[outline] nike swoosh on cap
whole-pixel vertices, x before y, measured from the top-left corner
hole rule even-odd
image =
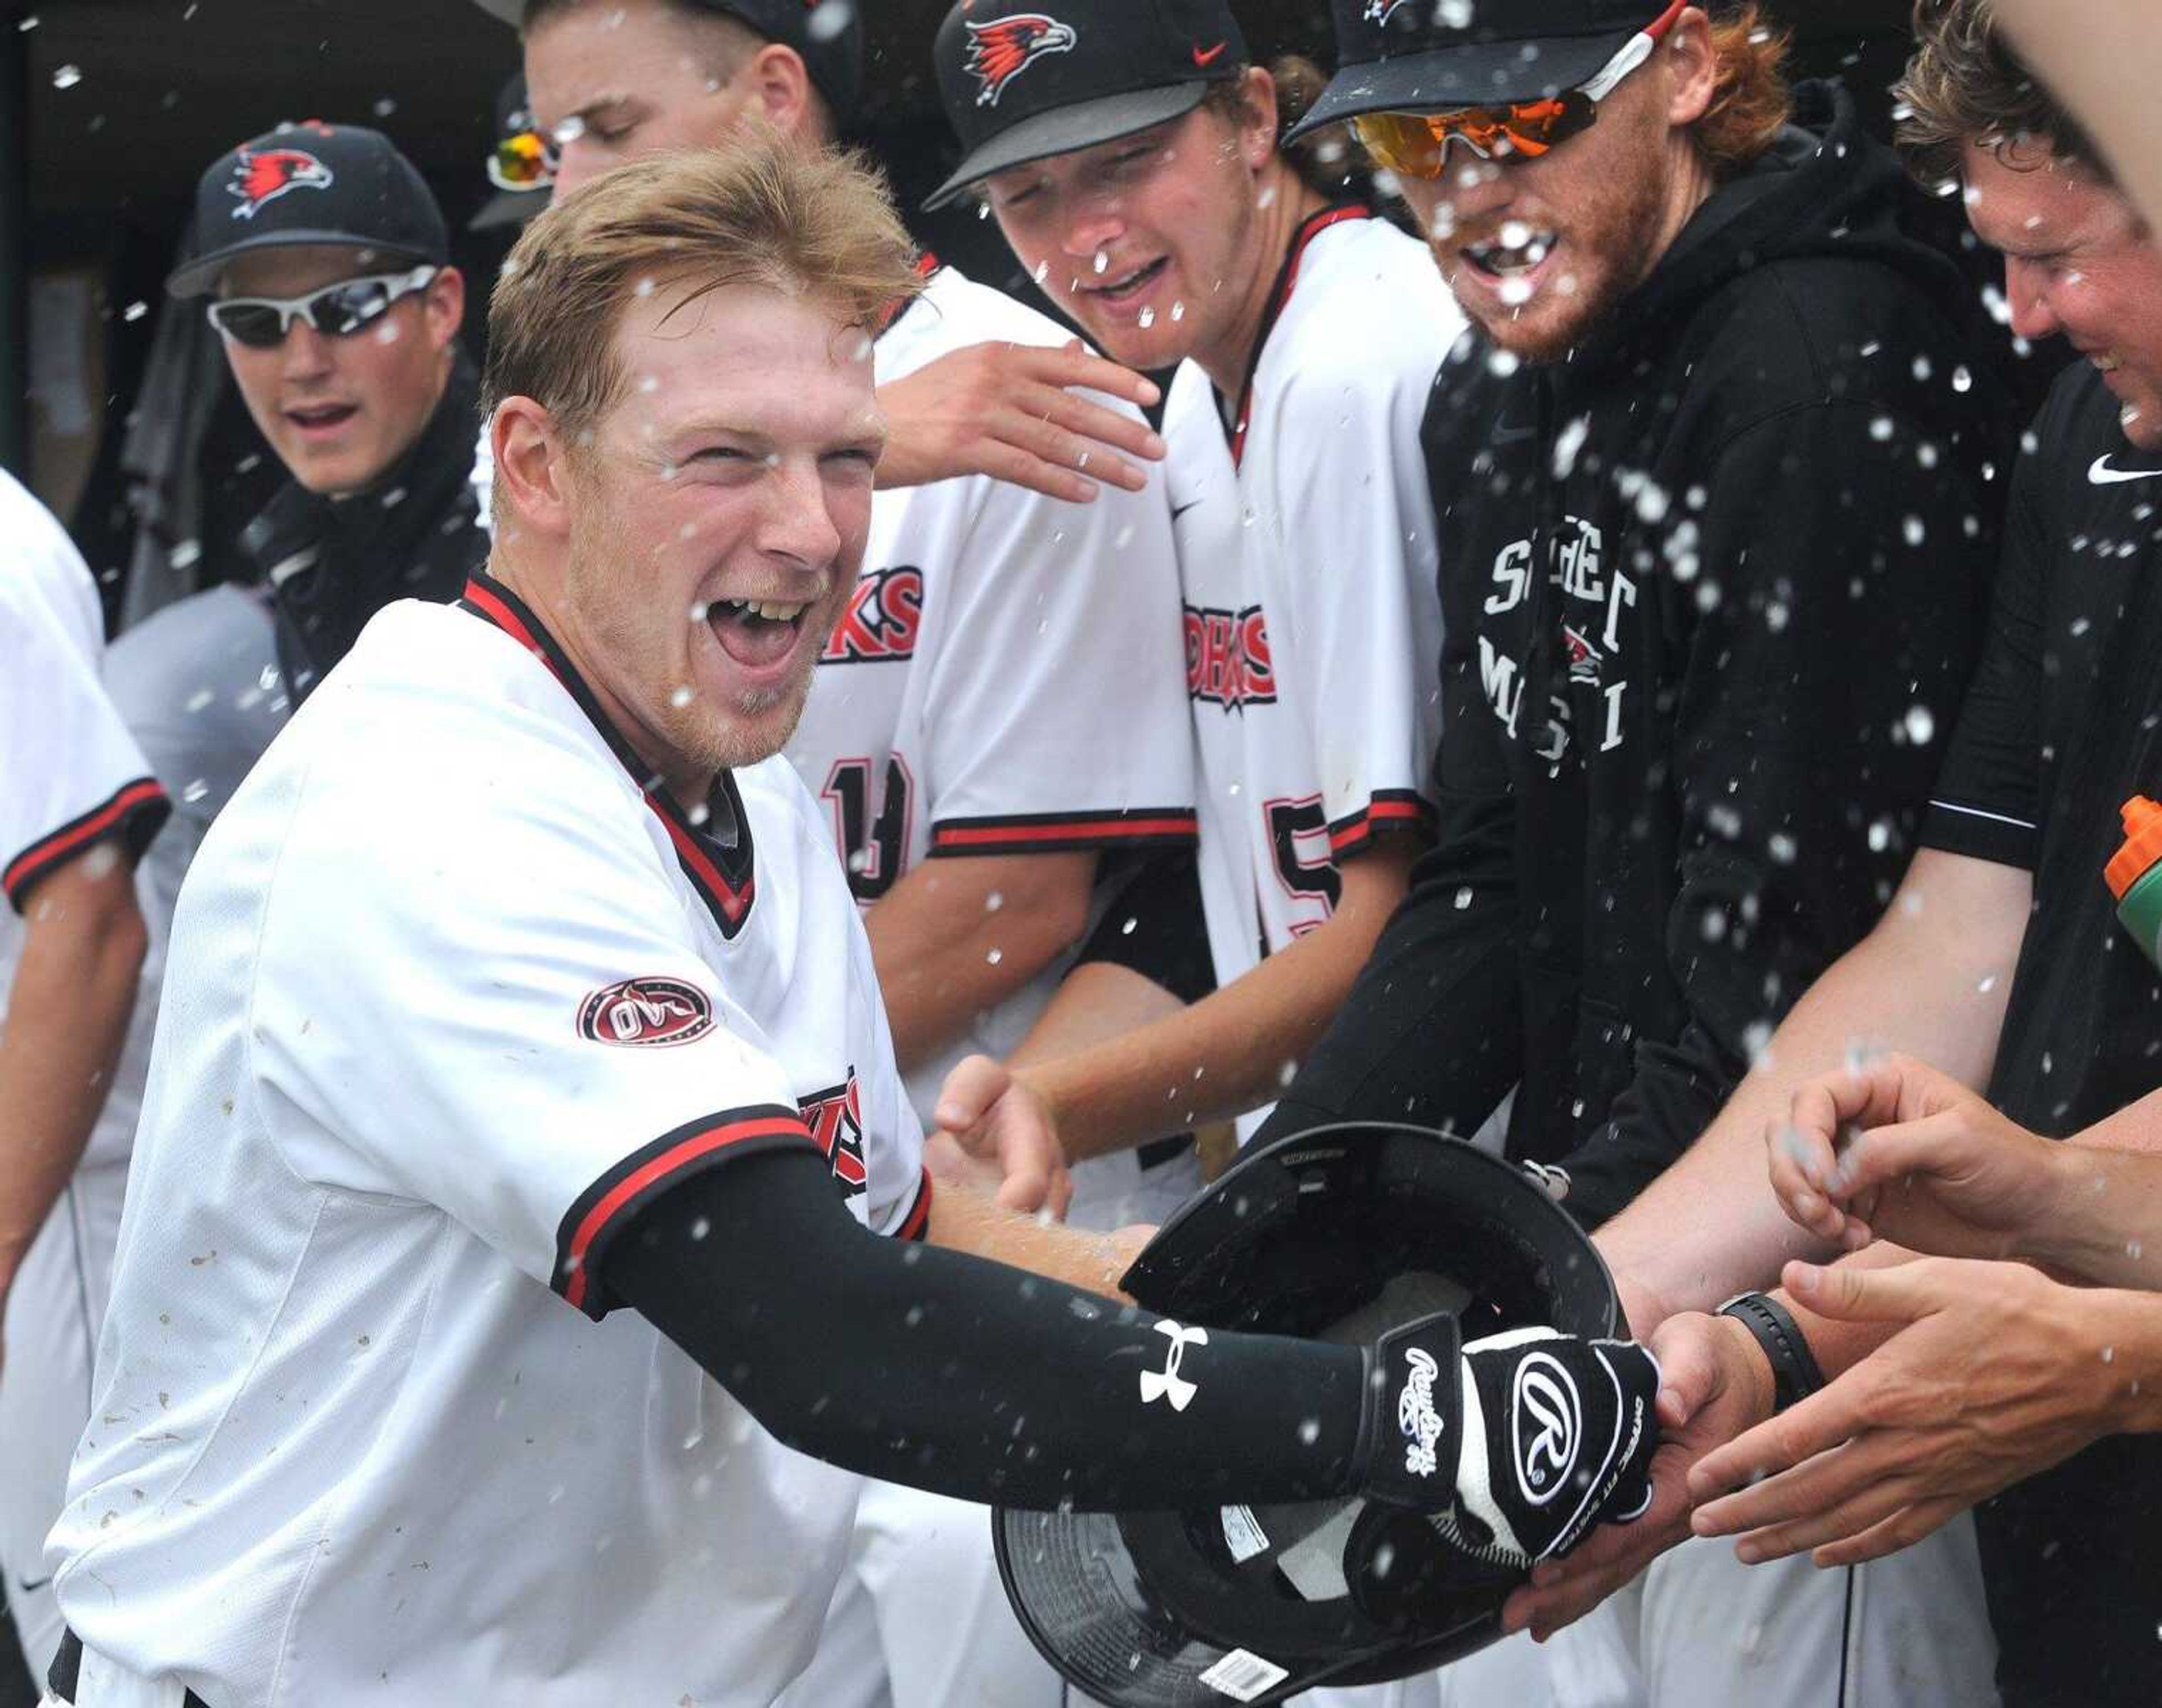
[[[1196,67],[1205,67],[1213,63],[1225,50],[1228,44],[1228,41],[1220,41],[1205,51],[1196,43],[1192,49],[1192,57]]]
[[[18,1591],[24,1594],[34,1593],[51,1583],[53,1577],[50,1574],[34,1581],[18,1578]]]
[[[2162,478],[2162,468],[2133,470],[2122,470],[2111,467],[2111,455],[2106,453],[2096,459],[2087,473],[2090,483],[2098,486]]]

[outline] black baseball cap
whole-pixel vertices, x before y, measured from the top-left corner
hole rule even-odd
[[[958,167],[927,201],[931,209],[944,205],[969,185],[1014,166],[1111,141],[1178,117],[1198,104],[1210,83],[1235,76],[1247,61],[1244,37],[1223,0],[1041,0],[1042,10],[1026,0],[957,0],[937,31],[933,51],[943,107],[965,152]]]
[[[866,0],[666,0],[682,9],[710,12],[734,18],[764,39],[791,47],[802,58],[810,78],[833,111],[837,124],[845,124],[855,116],[863,83],[864,53],[861,9]],[[484,10],[514,28],[522,28],[528,0],[475,0]]]
[[[1663,0],[1331,0],[1339,70],[1314,105],[1287,133],[1287,140],[1324,125],[1376,112],[1439,112],[1549,98],[1591,80],[1630,40],[1670,9]]]
[[[512,186],[501,177],[494,155],[487,165],[495,191],[467,222],[467,231],[478,231],[522,225],[546,208],[551,198],[553,175],[544,175],[528,183]],[[535,123],[530,112],[525,76],[520,72],[514,74],[499,90],[496,104],[495,149],[499,149],[521,138],[534,137],[538,141]]]
[[[374,252],[388,272],[399,262],[447,264],[446,227],[436,201],[415,168],[383,133],[370,128],[311,121],[282,125],[234,149],[212,165],[199,180],[187,259],[166,280],[167,293],[180,298],[204,295],[235,255],[263,248],[308,245],[350,246]]]

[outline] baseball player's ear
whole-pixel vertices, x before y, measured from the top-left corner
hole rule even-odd
[[[768,43],[755,54],[745,69],[751,97],[763,114],[783,135],[797,136],[803,129],[811,103],[812,86],[805,62],[797,50],[783,44]]]
[[[1717,89],[1718,56],[1713,46],[1709,20],[1703,8],[1693,6],[1685,10],[1671,31],[1664,47],[1671,71],[1671,91],[1668,115],[1668,126],[1678,130],[1695,123],[1704,117]]]
[[[546,408],[530,398],[514,395],[501,401],[490,424],[490,441],[496,468],[496,482],[522,526],[545,535],[567,536],[570,529],[566,444]]]
[[[446,348],[458,332],[464,319],[467,294],[464,276],[457,268],[444,266],[430,282],[426,295],[426,317],[431,339],[438,349]]]
[[[1248,67],[1240,79],[1238,133],[1241,156],[1249,170],[1260,170],[1276,151],[1278,129],[1278,99],[1273,76],[1266,68],[1256,65]]]

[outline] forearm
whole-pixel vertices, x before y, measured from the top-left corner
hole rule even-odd
[[[1821,1255],[1824,1249],[1785,1216],[1768,1183],[1764,1138],[1786,1122],[1794,1092],[1808,1079],[1846,1065],[1857,1051],[1903,1049],[1973,1087],[1987,1080],[2026,916],[2026,875],[1953,857],[1924,854],[1878,927],[1825,974],[1798,1002],[1726,1105],[1680,1159],[1595,1237],[1609,1262],[1636,1290],[1631,1316],[1640,1333],[1651,1328],[1637,1314],[1707,1308],[1733,1293],[1770,1282],[1788,1258]]]
[[[606,1256],[608,1285],[713,1374],[777,1439],[843,1467],[967,1499],[1041,1507],[1162,1508],[1215,1500],[1306,1500],[1345,1491],[1355,1479],[1366,1361],[1359,1349],[1216,1331],[1178,1346],[1151,1315],[957,1252],[873,1236],[843,1211],[819,1159],[804,1152],[774,1152],[711,1170],[663,1194]],[[1146,1375],[1171,1370],[1191,1387],[1178,1404],[1150,1402]]]
[[[1130,1303],[1117,1285],[1127,1265],[1128,1255],[1112,1235],[1091,1233],[1037,1217],[1010,1212],[959,1180],[941,1180],[932,1204],[927,1238],[932,1245],[1055,1279],[1078,1289]]]
[[[1075,941],[1085,927],[1096,855],[1084,852],[927,860],[908,873],[870,909],[864,920],[900,1068],[907,1073],[963,1035],[974,1016],[996,1006],[1025,986]]]
[[[2148,1290],[2162,1289],[2162,1092],[2157,1092],[2059,1145],[2050,1155],[2053,1188],[2037,1208],[2029,1232],[2019,1242],[2019,1256],[2104,1286]]]
[[[1233,1118],[1276,1098],[1339,1011],[1402,892],[1409,851],[1383,846],[1360,857],[1362,890],[1355,891],[1348,873],[1344,901],[1328,921],[1192,1006],[1080,1052],[1026,1069],[1021,1076],[1048,1105],[1070,1161],[1107,1154],[1200,1125]]]
[[[0,1293],[4,1290],[77,1164],[107,1098],[132,1011],[146,943],[146,931],[134,904],[126,863],[99,877],[80,872],[88,855],[45,879],[28,898],[29,927],[0,1030]]]

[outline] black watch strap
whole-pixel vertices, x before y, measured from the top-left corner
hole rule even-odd
[[[1764,1350],[1774,1376],[1774,1413],[1781,1412],[1825,1385],[1823,1374],[1793,1316],[1773,1298],[1760,1292],[1739,1293],[1719,1307],[1719,1314],[1736,1319],[1749,1329]]]

